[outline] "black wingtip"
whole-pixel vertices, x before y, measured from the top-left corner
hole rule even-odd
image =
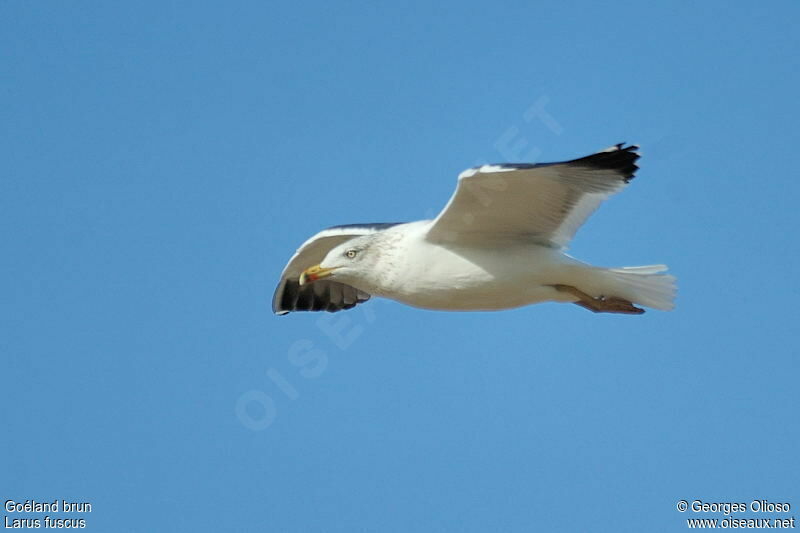
[[[621,175],[626,183],[633,179],[636,172],[639,168],[636,163],[640,156],[638,152],[639,146],[634,144],[627,145],[623,142],[591,155],[570,161],[569,163],[587,167],[611,170],[617,170]]]
[[[346,285],[327,280],[323,280],[301,286],[297,280],[289,279],[284,279],[277,286],[273,297],[272,306],[273,313],[279,316],[298,311],[319,311],[336,312],[352,308],[368,300],[370,295]]]
[[[597,169],[610,170],[615,170],[619,172],[624,182],[629,182],[639,168],[636,163],[640,156],[638,152],[639,146],[634,144],[627,145],[623,141],[597,153],[577,159],[552,163],[500,163],[491,165],[511,169],[523,170],[558,165],[572,165]]]

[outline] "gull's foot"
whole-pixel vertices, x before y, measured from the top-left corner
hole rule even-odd
[[[579,299],[574,303],[591,311],[597,313],[604,312],[626,314],[643,314],[645,310],[634,306],[631,301],[616,297],[607,297],[603,296],[597,297],[593,297],[571,285],[552,285],[556,290],[574,295]]]

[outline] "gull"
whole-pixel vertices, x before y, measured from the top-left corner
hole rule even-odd
[[[579,159],[554,163],[493,164],[470,168],[459,175],[456,191],[435,219],[401,223],[347,224],[324,229],[301,245],[284,269],[273,297],[273,311],[280,315],[295,311],[338,311],[352,308],[376,295],[419,308],[450,311],[491,311],[515,308],[541,302],[573,303],[596,313],[644,314],[642,306],[660,310],[672,310],[675,293],[675,277],[665,273],[666,265],[606,268],[584,263],[566,254],[566,247],[578,229],[605,199],[624,188],[635,177],[638,146],[623,143]]]

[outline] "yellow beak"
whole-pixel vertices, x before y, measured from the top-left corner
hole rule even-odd
[[[314,281],[325,278],[330,276],[337,267],[329,268],[324,268],[319,265],[315,265],[305,270],[301,275],[299,279],[299,283],[301,286]]]

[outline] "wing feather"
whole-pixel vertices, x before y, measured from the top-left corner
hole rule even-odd
[[[429,240],[450,242],[459,241],[476,241],[501,238],[524,239],[559,248],[565,247],[578,229],[606,198],[622,189],[635,176],[638,146],[618,144],[603,151],[578,159],[559,163],[486,165],[467,170],[459,176],[457,189],[444,209],[433,222],[427,236]]]

